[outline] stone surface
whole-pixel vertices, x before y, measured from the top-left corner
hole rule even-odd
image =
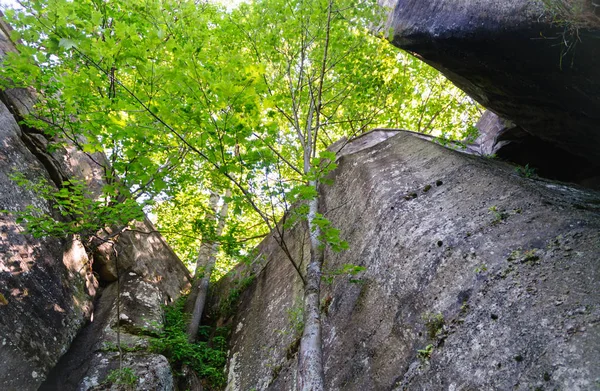
[[[566,181],[576,183],[600,191],[600,172],[597,167],[581,157],[569,153],[549,142],[541,139],[527,132],[510,121],[499,117],[491,111],[486,111],[475,126],[479,129],[480,135],[473,145],[468,146],[474,152],[483,156],[492,156],[523,166],[527,166],[535,170],[538,175],[546,178]]]
[[[130,250],[121,252],[117,251],[119,262],[119,282],[114,281],[101,290],[99,297],[95,303],[95,309],[92,320],[79,334],[68,351],[61,359],[39,390],[85,390],[101,384],[109,371],[115,368],[114,355],[119,342],[125,351],[137,350],[140,354],[127,356],[139,378],[145,376],[142,367],[153,367],[146,363],[147,353],[142,354],[149,346],[149,336],[155,336],[162,330],[164,319],[162,306],[177,298],[182,290],[189,286],[189,274],[181,262],[166,245],[161,237],[156,233],[149,235],[131,231],[122,243],[120,240],[116,247]],[[161,374],[159,383],[138,383],[138,390],[170,389],[173,384],[173,379],[166,383]],[[162,375],[166,374],[165,370],[159,368]],[[119,314],[116,307],[120,299]],[[120,288],[121,295],[116,294]],[[116,335],[120,328],[120,336]]]
[[[86,376],[100,379],[114,366],[114,361],[107,361],[117,343],[116,327],[123,329],[120,337],[124,348],[140,350],[148,346],[147,336],[160,332],[163,320],[162,305],[176,298],[189,282],[188,271],[148,220],[136,223],[135,228],[116,237],[115,252],[109,244],[103,253],[99,250],[91,260],[81,242],[73,238],[62,240],[51,238],[37,239],[23,233],[24,229],[11,213],[0,213],[0,390],[76,390]],[[85,155],[72,144],[52,152],[47,151],[49,140],[39,131],[19,122],[31,109],[36,99],[33,91],[22,89],[0,91],[0,209],[15,213],[32,205],[50,213],[51,209],[47,201],[11,180],[12,173],[21,173],[29,180],[59,187],[65,180],[75,178],[85,181],[92,198],[100,195],[103,184],[103,166],[107,161],[102,154]],[[173,381],[165,357],[140,353],[128,355],[127,360],[140,376],[139,389],[173,389]],[[15,48],[9,38],[9,27],[0,19],[0,59]],[[98,363],[98,354],[107,364],[106,371],[90,372]],[[121,290],[119,321],[116,312],[118,286]],[[119,268],[117,273],[115,258],[108,255],[117,253]],[[120,284],[115,283],[118,274]]]
[[[342,275],[323,285],[322,302],[325,373],[328,390],[524,390],[539,389],[590,390],[598,386],[600,374],[600,298],[597,293],[600,276],[600,193],[555,182],[519,177],[511,165],[455,152],[403,132],[385,141],[338,159],[339,166],[333,173],[334,185],[322,188],[324,212],[351,247],[342,253],[327,253],[325,269],[332,272],[349,263],[367,268],[354,277]],[[297,343],[297,317],[302,287],[293,269],[271,237],[262,244],[253,268],[258,276],[242,295],[238,310],[231,323],[232,332],[228,372],[228,390],[293,390]],[[305,227],[298,223],[287,240],[293,254],[301,258],[308,255]]]
[[[142,353],[126,353],[123,358],[122,367],[130,369],[136,377],[134,386],[127,387],[104,380],[112,371],[118,370],[119,366],[117,352],[99,353],[95,354],[89,371],[76,391],[119,391],[123,390],[154,391],[171,391],[176,390],[173,381],[173,374],[171,370],[170,365],[165,357],[161,355]]]
[[[41,240],[23,234],[23,227],[16,223],[14,215],[0,213],[0,390],[35,390],[62,354],[66,351],[80,328],[91,314],[92,306],[91,298],[95,293],[97,285],[88,265],[89,261],[86,252],[78,241],[59,240],[50,238]],[[0,102],[0,210],[19,211],[31,204],[48,212],[49,206],[45,200],[16,184],[9,176],[18,171],[31,180],[53,183],[44,165],[30,152],[22,138],[23,134],[15,119],[4,103]]]
[[[534,142],[529,145],[530,154],[544,155],[544,160],[576,177],[560,179],[573,179],[584,183],[588,176],[597,176],[600,166],[600,27],[572,29],[552,23],[553,18],[540,1],[522,0],[505,1],[487,0],[398,0],[392,2],[388,24],[391,30],[390,39],[393,44],[414,54],[441,71],[458,86],[483,105],[502,117],[510,120],[534,137]]]
[[[162,236],[156,230],[149,219],[133,223],[134,228],[119,235],[119,239],[115,246],[119,268],[122,273],[131,272],[141,275],[158,286],[161,291],[165,293],[169,301],[179,296],[182,288],[188,284],[189,278],[189,272],[173,251],[167,244]],[[115,256],[111,244],[105,244],[99,246],[94,255],[97,262],[95,268],[103,281],[111,282],[116,280],[117,270]]]

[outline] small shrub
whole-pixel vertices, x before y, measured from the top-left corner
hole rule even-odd
[[[425,317],[425,326],[427,330],[430,339],[435,339],[444,331],[445,321],[443,316],[440,312],[436,314],[427,314]]]
[[[494,220],[491,224],[497,224],[504,220],[508,217],[508,214],[504,211],[499,210],[495,205],[489,208],[490,213],[494,216]]]
[[[104,382],[106,384],[123,386],[127,389],[133,389],[137,382],[138,378],[132,369],[128,367],[125,367],[121,369],[117,369],[110,371],[106,378]]]
[[[295,335],[300,336],[304,329],[303,308],[302,301],[287,310],[288,320]]]
[[[417,356],[423,361],[428,361],[430,358],[433,351],[434,347],[431,343],[424,348],[425,349],[417,350]]]
[[[529,164],[526,164],[526,165],[522,167],[520,166],[516,167],[515,171],[519,176],[527,178],[531,178],[535,176],[536,174],[536,169],[529,166]]]

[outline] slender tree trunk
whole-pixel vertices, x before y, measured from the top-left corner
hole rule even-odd
[[[199,277],[203,272],[208,263],[212,249],[212,242],[203,237],[199,248],[193,278],[192,287],[184,308],[186,313],[192,313],[195,305],[196,299],[198,295],[198,289],[201,282]],[[209,200],[208,211],[205,217],[205,220],[210,220],[216,224],[218,203],[220,198],[217,193],[211,193]]]
[[[324,391],[324,374],[322,354],[320,307],[320,293],[321,271],[324,258],[324,249],[320,240],[321,230],[314,222],[319,206],[319,197],[309,201],[308,225],[310,237],[310,252],[311,258],[307,268],[306,283],[304,289],[304,329],[300,345],[297,383],[299,391]],[[310,181],[311,186],[317,186],[316,181]]]
[[[202,240],[199,251],[192,289],[186,307],[190,301],[193,303],[192,315],[188,329],[188,339],[191,343],[196,341],[197,335],[207,296],[210,280],[214,267],[219,246],[218,240]],[[220,236],[223,231],[228,210],[229,203],[224,201],[218,214],[216,213],[220,197],[215,193],[211,194],[210,205],[216,225],[215,236]],[[231,191],[227,189],[225,197],[230,197]],[[201,279],[198,278],[203,271],[203,275]]]

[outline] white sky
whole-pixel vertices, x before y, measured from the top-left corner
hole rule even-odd
[[[214,1],[222,4],[226,6],[228,10],[235,8],[237,5],[246,0],[212,0]],[[18,7],[18,3],[14,0],[0,0],[0,9],[4,9],[8,7],[13,8]]]

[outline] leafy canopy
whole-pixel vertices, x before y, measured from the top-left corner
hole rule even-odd
[[[34,113],[26,119],[29,125],[42,130],[59,145],[68,139],[86,153],[105,152],[108,160],[104,167],[110,201],[101,204],[111,208],[127,199],[144,203],[180,256],[192,265],[199,241],[211,231],[203,222],[209,190],[223,194],[231,188],[231,212],[225,235],[218,239],[224,243],[221,258],[232,261],[256,244],[295,202],[317,196],[314,188],[306,185],[311,178],[322,178],[335,166],[325,148],[341,137],[352,137],[376,127],[402,128],[459,139],[471,130],[478,109],[473,102],[430,67],[395,48],[368,29],[379,16],[374,1],[336,0],[330,30],[325,29],[328,1],[255,0],[230,11],[215,3],[183,0],[115,0],[109,1],[23,0],[23,11],[6,13],[14,28],[12,40],[20,39],[19,53],[10,53],[0,74],[4,87],[34,87],[40,97]],[[319,131],[314,143],[312,164],[309,171],[303,172],[303,139],[296,134],[307,127],[312,94],[317,86],[321,90]],[[327,242],[342,248],[344,244],[325,218],[317,216]],[[59,189],[74,200],[81,200],[76,188]],[[96,221],[98,228],[109,221]]]

